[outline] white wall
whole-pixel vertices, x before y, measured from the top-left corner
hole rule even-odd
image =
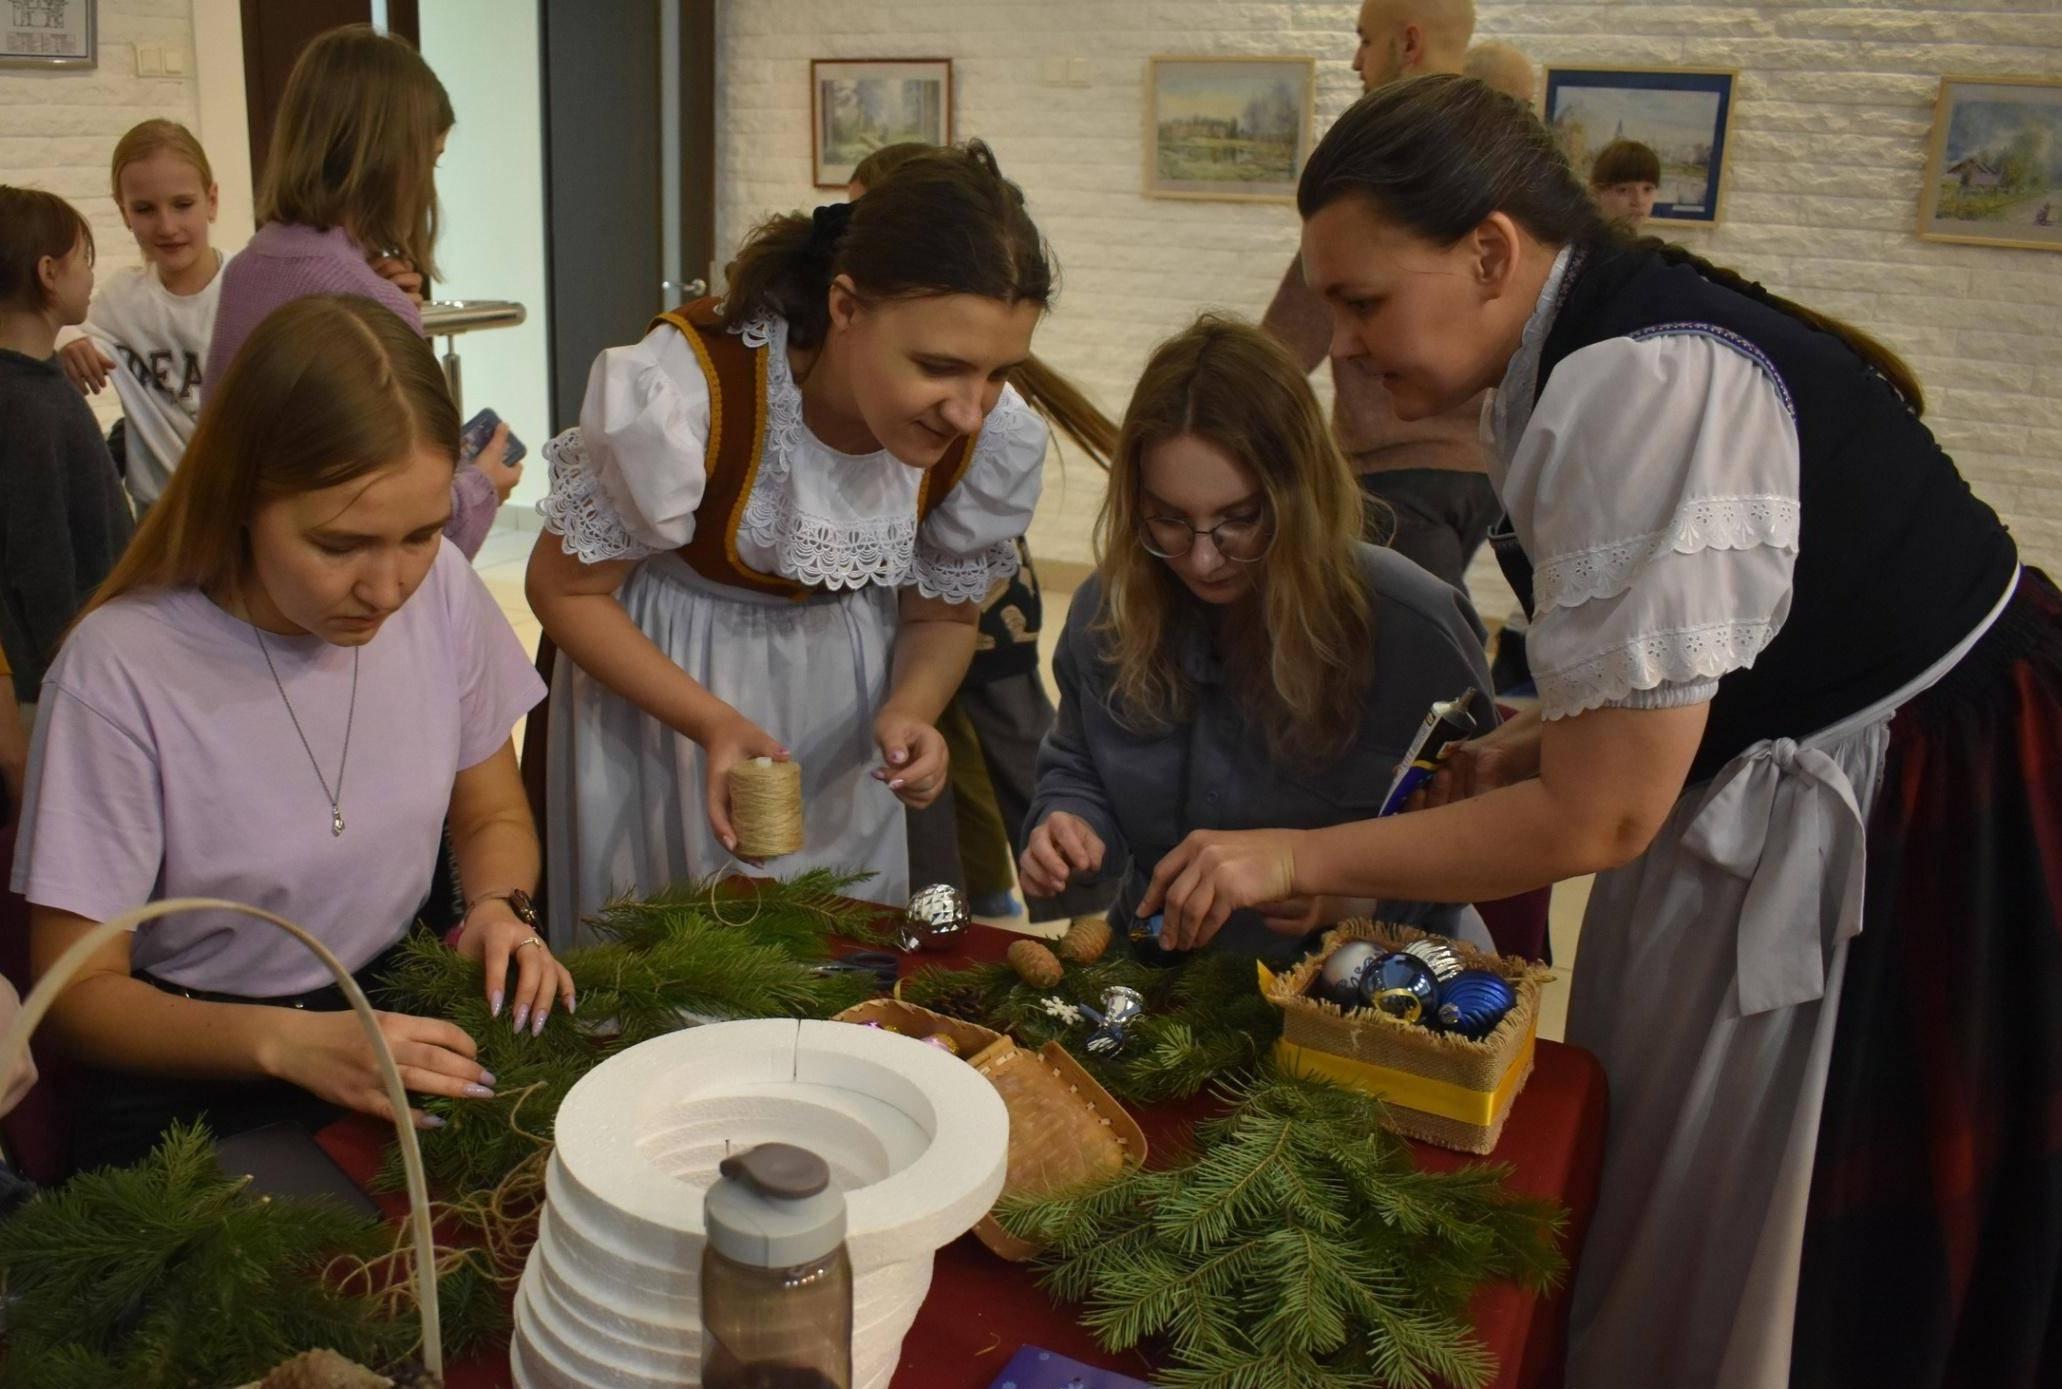
[[[537,5],[506,0],[424,0],[420,7],[422,52],[447,88],[458,117],[436,175],[444,220],[436,254],[446,279],[435,287],[438,298],[507,298],[525,304],[529,316],[522,326],[460,335],[455,341],[461,359],[464,414],[492,406],[529,447],[523,481],[502,514],[504,521],[534,527],[538,521],[530,505],[548,489],[541,448],[548,438],[549,400],[540,63]],[[435,341],[440,355],[448,340]]]
[[[110,159],[120,136],[144,118],[163,117],[184,122],[209,144],[201,125],[190,0],[101,0],[98,13],[99,66],[90,70],[0,68],[0,182],[38,188],[65,197],[86,214],[94,234],[99,274],[142,263],[138,246],[123,225],[110,188]],[[175,48],[183,57],[184,75],[138,77],[135,45]],[[218,225],[214,243],[228,255],[240,247],[248,229]],[[105,426],[121,413],[112,391],[103,391],[93,402]],[[242,104],[239,58],[238,106]]]
[[[1934,426],[1980,492],[2006,515],[2030,559],[2062,564],[2062,256],[1917,242],[1912,229],[1931,106],[1940,73],[2062,73],[2062,20],[2055,0],[1976,0],[1951,8],[1889,3],[1478,3],[1478,37],[1505,37],[1544,61],[1738,67],[1726,225],[1695,238],[1702,248],[1784,292],[1858,321],[1910,356],[1930,390]],[[1359,93],[1349,66],[1356,4],[1243,0],[722,0],[719,16],[719,241],[727,254],[757,217],[837,196],[810,189],[809,58],[945,55],[955,59],[955,134],[989,139],[1006,173],[1021,182],[1063,268],[1063,293],[1037,347],[1118,411],[1150,347],[1206,304],[1259,314],[1296,244],[1296,219],[1290,207],[1160,201],[1141,196],[1143,76],[1149,54],[1296,53],[1318,55],[1320,130]],[[1096,470],[1077,461],[1051,480],[1032,539],[1039,554],[1084,560],[1100,485]],[[1051,55],[1088,60],[1090,87],[1041,86],[1041,60]],[[1483,594],[1486,613],[1501,616],[1501,601]]]

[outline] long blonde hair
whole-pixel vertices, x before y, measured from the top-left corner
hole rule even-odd
[[[396,251],[432,281],[438,277],[432,254],[440,220],[434,183],[435,141],[456,123],[447,92],[425,61],[407,42],[362,24],[326,31],[311,42],[294,64],[280,103],[256,209],[259,224],[275,221],[324,229],[341,226],[368,252]]]
[[[340,485],[389,465],[423,445],[457,462],[460,423],[444,377],[429,346],[403,320],[375,302],[358,296],[320,295],[294,300],[271,313],[248,338],[207,398],[186,454],[116,566],[85,606],[81,616],[131,591],[189,585],[216,593],[244,579],[249,558],[246,526],[260,502]]]
[[[1358,552],[1362,511],[1360,492],[1303,372],[1276,341],[1249,323],[1208,313],[1154,350],[1122,422],[1095,543],[1103,594],[1096,628],[1115,667],[1114,710],[1128,725],[1144,729],[1165,728],[1190,716],[1193,696],[1177,655],[1178,615],[1197,603],[1164,561],[1149,554],[1139,542],[1143,455],[1153,445],[1186,435],[1211,443],[1252,471],[1264,492],[1274,533],[1245,610],[1223,623],[1225,669],[1245,710],[1264,731],[1271,754],[1305,764],[1342,751],[1357,734],[1370,674],[1374,619]]]

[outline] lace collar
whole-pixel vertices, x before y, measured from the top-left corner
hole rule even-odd
[[[1570,245],[1559,251],[1521,335],[1521,340],[1496,391],[1491,416],[1494,450],[1493,465],[1501,482],[1531,414],[1537,393],[1537,376],[1545,342],[1581,262],[1582,254]]]

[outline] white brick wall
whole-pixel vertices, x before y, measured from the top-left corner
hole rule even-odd
[[[2008,518],[2030,560],[2062,566],[2062,258],[2051,253],[1919,243],[1912,230],[1932,104],[1940,73],[2062,74],[2062,7],[2057,0],[1970,0],[1930,7],[1893,3],[1500,3],[1478,0],[1478,36],[1509,39],[1544,63],[1738,67],[1725,225],[1682,238],[1780,291],[1857,321],[1909,356],[1930,391],[1932,423],[1979,491]],[[955,134],[986,137],[1022,186],[1061,263],[1064,290],[1037,348],[1117,413],[1150,347],[1206,304],[1258,315],[1295,246],[1297,223],[1291,207],[1162,201],[1140,195],[1144,60],[1153,53],[1301,53],[1319,56],[1318,119],[1320,130],[1359,93],[1349,62],[1357,4],[1242,0],[722,0],[719,12],[719,240],[726,253],[759,216],[837,197],[810,189],[808,60],[813,57],[949,56],[955,60]],[[1086,560],[1100,474],[1078,460],[1051,477],[1032,540],[1040,555]],[[1088,88],[1041,86],[1039,61],[1050,54],[1089,60]],[[1506,600],[1476,585],[1486,614],[1501,617]]]
[[[98,68],[42,70],[0,68],[0,182],[38,188],[63,196],[85,213],[93,230],[100,276],[142,261],[135,242],[121,222],[109,185],[109,162],[119,137],[136,123],[150,117],[167,117],[199,130],[191,0],[100,0],[98,15]],[[176,47],[185,57],[186,74],[176,77],[137,77],[134,48],[139,43]],[[112,391],[105,391],[92,402],[107,424],[121,413]]]

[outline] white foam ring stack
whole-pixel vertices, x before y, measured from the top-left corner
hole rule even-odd
[[[1008,1115],[994,1088],[963,1061],[912,1039],[844,1023],[753,1020],[706,1025],[657,1038],[612,1057],[579,1081],[560,1107],[539,1234],[517,1294],[511,1360],[517,1389],[672,1389],[700,1384],[699,1270],[703,1246],[703,1197],[723,1156],[770,1140],[798,1144],[822,1155],[848,1200],[848,1249],[854,1268],[854,1385],[885,1389],[930,1283],[935,1250],[975,1225],[1000,1194],[1007,1165]]]

